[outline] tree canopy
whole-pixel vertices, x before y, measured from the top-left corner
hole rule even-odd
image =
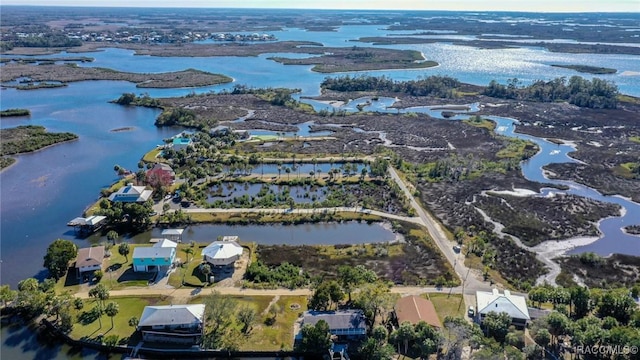
[[[77,256],[77,246],[71,241],[63,239],[58,239],[50,244],[44,257],[44,266],[49,271],[49,275],[57,280],[66,274],[69,264],[69,262]]]

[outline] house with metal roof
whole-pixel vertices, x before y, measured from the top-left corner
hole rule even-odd
[[[204,318],[205,304],[193,304],[189,305],[145,306],[136,329],[141,332],[144,341],[155,342],[167,342],[191,345],[200,343],[203,335],[204,327]]]
[[[193,143],[192,139],[183,137],[174,137],[172,141],[172,148],[176,151],[178,151],[192,145]]]
[[[153,190],[148,190],[143,186],[135,186],[131,183],[128,183],[127,185],[121,188],[117,191],[113,193],[109,196],[109,200],[113,202],[145,202],[151,197]]]
[[[139,246],[134,249],[132,258],[134,272],[148,272],[166,270],[173,264],[176,254],[176,247],[143,247]]]
[[[477,314],[479,322],[482,323],[483,320],[488,313],[493,312],[499,313],[504,312],[508,314],[512,320],[512,324],[518,328],[524,328],[529,320],[531,319],[529,313],[525,297],[518,295],[513,295],[509,290],[505,290],[503,294],[500,293],[498,289],[493,289],[492,292],[480,291],[476,291]]]
[[[242,256],[243,250],[242,246],[234,241],[215,241],[206,246],[202,251],[202,255],[204,260],[214,266],[224,266],[232,264]]]
[[[165,247],[172,248],[177,248],[178,244],[177,243],[167,239],[163,239],[152,245],[152,247],[156,247],[167,248]]]
[[[167,239],[178,242],[178,243],[182,241],[182,237],[183,235],[184,229],[164,229],[161,233],[162,237]]]
[[[97,230],[103,226],[107,221],[107,217],[105,216],[94,215],[85,218],[83,217],[77,217],[67,223],[68,226],[72,226],[81,233],[88,234],[93,232]]]
[[[398,325],[399,325],[405,322],[409,322],[414,325],[418,324],[420,321],[424,321],[431,326],[437,328],[442,328],[442,324],[438,317],[432,302],[420,296],[406,296],[399,299],[394,306],[394,314]]]
[[[329,330],[331,334],[343,339],[355,339],[364,337],[367,331],[366,318],[362,310],[339,310],[337,311],[308,311],[304,312],[302,326],[309,325],[315,325],[318,321],[323,320],[329,325]],[[296,336],[297,340],[301,338],[302,334],[300,331]]]
[[[96,246],[94,247],[82,248],[78,249],[75,265],[76,270],[79,278],[85,273],[103,269],[102,266],[105,255],[105,246]]]

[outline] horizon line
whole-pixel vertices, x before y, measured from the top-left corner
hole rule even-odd
[[[489,13],[494,12],[525,13],[558,14],[595,14],[599,13],[604,14],[614,13],[625,14],[640,14],[640,9],[635,11],[631,10],[614,10],[610,11],[594,10],[554,10],[550,11],[538,10],[516,10],[494,9],[470,9],[466,10],[446,9],[419,9],[397,8],[378,8],[372,9],[350,8],[323,8],[269,7],[248,7],[226,6],[146,6],[124,5],[108,6],[110,5],[84,5],[80,4],[76,5],[52,4],[0,4],[0,7],[45,7],[68,8],[94,8],[115,9],[117,8],[130,9],[218,9],[241,10],[299,10],[322,11],[373,11],[377,12],[381,11],[426,12],[460,12],[464,13],[475,12],[485,12]]]

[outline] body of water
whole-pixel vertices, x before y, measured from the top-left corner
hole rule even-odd
[[[52,56],[90,56],[97,60],[78,66],[97,66],[132,72],[157,72],[178,71],[191,68],[225,74],[234,78],[234,83],[193,89],[141,89],[127,82],[107,81],[77,82],[63,88],[20,91],[13,89],[2,90],[2,108],[29,108],[32,113],[31,117],[2,119],[0,126],[4,128],[28,124],[45,126],[49,131],[69,131],[79,135],[79,140],[47,148],[36,153],[17,156],[18,162],[1,173],[1,275],[2,283],[15,285],[21,279],[32,276],[42,276],[42,258],[49,243],[57,238],[75,239],[65,224],[69,220],[80,215],[85,208],[99,197],[99,191],[118,179],[113,169],[115,164],[135,170],[141,156],[167,138],[181,132],[179,128],[157,128],[152,124],[159,111],[151,109],[120,106],[108,103],[127,91],[156,97],[182,96],[192,92],[201,93],[232,88],[234,84],[244,84],[254,87],[279,87],[300,88],[303,96],[318,95],[320,82],[328,75],[311,72],[309,66],[286,66],[267,59],[275,54],[265,54],[255,57],[172,58],[134,55],[133,51],[120,49],[106,49],[100,52],[77,54],[57,54]],[[490,50],[440,43],[390,47],[422,51],[427,59],[439,61],[438,68],[363,72],[372,75],[384,75],[401,81],[436,74],[448,75],[473,84],[486,84],[493,79],[501,81],[515,77],[525,81],[575,75],[571,70],[548,67],[549,63],[573,63],[616,68],[623,71],[640,73],[640,56],[552,53],[536,47]],[[298,29],[286,29],[275,34],[281,40],[305,40],[322,42],[325,46],[366,46],[352,41],[362,36],[384,36],[393,32],[377,25],[349,25],[327,32],[310,32]],[[624,93],[640,96],[640,77],[618,74],[601,77],[615,81]],[[346,105],[346,109],[352,111],[360,104],[366,104],[364,110],[383,111],[394,99],[361,99]],[[310,124],[304,124],[298,134],[320,135],[309,131]],[[111,130],[130,126],[131,131],[115,132]],[[604,245],[601,252],[608,253],[614,250]]]

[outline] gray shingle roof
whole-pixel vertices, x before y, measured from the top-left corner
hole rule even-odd
[[[343,329],[366,329],[366,324],[364,315],[361,310],[344,310],[340,311],[308,311],[304,313],[304,319],[303,321],[304,325],[315,325],[320,320],[326,321],[329,326],[330,330]]]
[[[138,324],[139,327],[148,326],[177,325],[202,324],[205,307],[205,304],[192,304],[190,305],[176,305],[154,306],[146,306],[143,311]]]

